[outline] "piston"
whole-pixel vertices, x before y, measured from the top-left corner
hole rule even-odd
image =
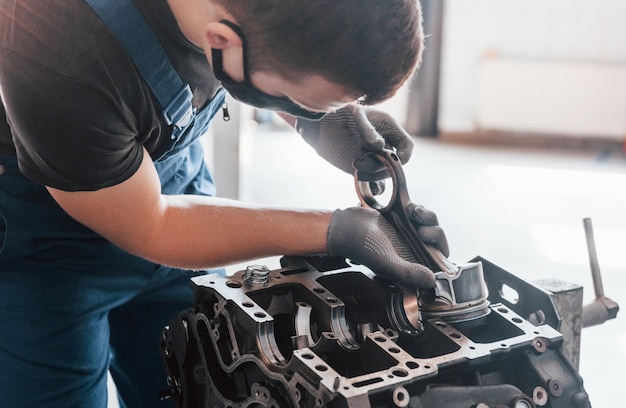
[[[482,318],[490,313],[490,305],[481,262],[472,262],[458,265],[456,270],[435,273],[435,288],[420,291],[420,308],[423,319],[439,318],[449,323],[455,323],[466,322]]]

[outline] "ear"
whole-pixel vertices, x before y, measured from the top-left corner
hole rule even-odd
[[[205,34],[208,44],[211,48],[220,49],[228,48],[230,46],[242,47],[242,40],[231,28],[224,24],[219,22],[212,22],[207,25],[205,29]]]

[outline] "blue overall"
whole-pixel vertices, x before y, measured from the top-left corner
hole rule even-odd
[[[171,406],[171,402],[159,402],[157,393],[166,388],[166,375],[159,352],[159,341],[162,328],[192,303],[189,277],[202,272],[176,270],[158,265],[128,254],[69,217],[50,196],[45,188],[26,179],[20,172],[15,157],[0,157],[0,408],[72,407],[103,408],[107,406],[107,373],[109,369],[116,383],[122,407],[148,407]],[[184,86],[170,64],[154,64],[154,56],[143,69],[132,49],[127,48],[173,125],[172,142],[155,164],[160,177],[164,194],[214,194],[214,186],[198,138],[206,132],[209,122],[224,102],[223,89],[202,109],[190,111],[190,89]],[[113,17],[123,26],[132,20],[130,33],[137,36],[137,9],[124,9],[131,1],[87,0],[99,4],[124,3]],[[163,90],[155,90],[148,78],[154,75],[151,66],[158,66],[167,70],[159,83]],[[140,38],[144,50],[158,48],[157,55],[162,52],[156,38],[149,36]],[[108,25],[126,47],[119,31]],[[162,95],[173,95],[170,104]],[[141,22],[140,32],[148,27]]]

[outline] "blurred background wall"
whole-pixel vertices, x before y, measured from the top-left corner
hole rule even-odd
[[[622,0],[473,0],[444,0],[443,11],[438,129],[444,135],[456,134],[466,137],[491,131],[586,138],[623,140],[626,135],[626,2]],[[424,61],[429,57],[427,49]]]

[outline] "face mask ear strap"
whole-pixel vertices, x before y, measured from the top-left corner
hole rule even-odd
[[[223,74],[223,56],[221,50],[212,49],[211,52],[213,69],[217,79],[221,81],[225,79]]]
[[[246,83],[250,84],[250,78],[248,62],[248,42],[246,37],[241,27],[234,23],[225,19],[221,19],[220,23],[224,24],[230,28],[241,38],[242,42],[243,67],[244,79]]]

